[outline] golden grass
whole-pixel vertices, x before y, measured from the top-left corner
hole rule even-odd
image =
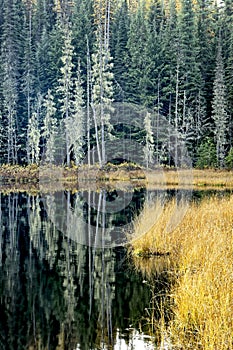
[[[233,171],[214,169],[207,169],[203,170],[197,169],[185,169],[161,168],[153,170],[141,169],[138,165],[124,163],[119,165],[114,165],[108,163],[101,170],[98,164],[93,165],[89,168],[86,164],[78,167],[72,164],[71,168],[60,166],[51,165],[49,166],[39,166],[32,164],[27,166],[13,165],[6,164],[0,166],[0,177],[5,182],[37,182],[41,176],[47,177],[48,180],[68,182],[93,182],[98,181],[107,182],[105,181],[113,182],[122,181],[120,182],[130,181],[132,182],[139,181],[149,188],[153,188],[157,186],[177,186],[181,187],[190,186],[216,186],[233,187]]]
[[[164,185],[181,186],[218,186],[233,187],[233,171],[224,170],[216,169],[206,169],[202,170],[198,169],[165,169],[161,168],[160,170],[148,171],[147,170],[146,175],[147,181],[150,186],[163,183]]]
[[[166,335],[172,343],[174,349],[229,350],[233,348],[233,231],[233,196],[221,199],[216,197],[203,200],[199,205],[194,203],[190,205],[184,218],[179,226],[168,232],[166,228],[175,206],[174,201],[167,204],[153,228],[146,234],[132,242],[133,247],[135,252],[152,251],[169,252],[170,267],[173,277],[173,283],[171,292],[173,316],[164,331],[164,321],[162,332],[166,331]],[[140,228],[144,217],[141,217],[141,222],[136,224],[135,231],[139,230],[136,234],[140,236]]]

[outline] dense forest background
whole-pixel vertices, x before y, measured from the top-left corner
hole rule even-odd
[[[149,108],[153,113],[144,117],[145,132],[137,135],[138,141],[142,143],[149,161],[156,152],[161,154],[161,162],[172,166],[172,161],[166,155],[166,150],[158,149],[161,145],[151,131],[155,116],[160,114],[164,116],[178,133],[189,150],[195,166],[204,167],[208,166],[231,167],[233,162],[233,2],[229,0],[217,1],[211,0],[31,0],[0,0],[0,164],[7,163],[18,164],[39,163],[44,151],[52,162],[56,147],[56,138],[58,125],[63,125],[65,131],[67,152],[66,163],[70,165],[72,158],[78,165],[84,152],[89,152],[94,138],[90,131],[90,119],[96,118],[96,112],[101,105],[111,107],[112,102],[131,103]],[[97,147],[99,133],[102,144],[108,132],[114,134],[116,130],[106,127],[110,122],[107,114],[100,114],[100,125],[104,125],[101,131],[95,130]],[[104,147],[99,152],[99,161],[104,162]]]

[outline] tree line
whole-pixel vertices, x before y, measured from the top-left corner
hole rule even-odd
[[[105,141],[120,132],[111,125],[110,114],[114,113],[113,102],[143,106],[152,112],[143,117],[144,132],[137,133],[137,139],[142,145],[148,167],[153,157],[159,157],[162,163],[172,165],[172,160],[162,147],[162,143],[152,131],[151,126],[156,124],[156,116],[162,115],[170,124],[189,151],[194,165],[200,167],[232,167],[233,161],[232,139],[233,135],[233,4],[231,0],[216,1],[211,0],[11,0],[0,0],[0,163],[21,164],[40,163],[43,154],[49,162],[53,162],[59,149],[58,128],[64,129],[64,143],[66,151],[65,163],[69,166],[73,160],[78,165],[86,152],[89,165],[91,161],[91,147],[95,145],[98,157],[97,161],[102,165],[106,162]],[[127,134],[127,129],[123,124],[121,134]]]

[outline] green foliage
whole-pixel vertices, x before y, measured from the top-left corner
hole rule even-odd
[[[233,166],[233,147],[231,147],[228,154],[227,155],[225,159],[225,163],[227,167],[227,168],[231,168],[232,170]]]
[[[227,109],[226,88],[225,83],[225,74],[223,58],[222,53],[222,41],[220,34],[219,35],[218,44],[218,48],[216,62],[216,67],[215,74],[213,95],[212,108],[213,108],[212,112],[212,116],[215,124],[214,129],[216,141],[216,148],[218,165],[221,167],[224,167],[225,149],[227,133],[227,124],[228,120]]]
[[[196,167],[199,168],[203,169],[206,168],[212,168],[217,166],[216,149],[216,147],[212,139],[208,137],[199,145],[197,152],[197,160]]]
[[[128,49],[127,45],[129,32],[130,22],[129,12],[126,0],[124,1],[116,12],[114,22],[112,28],[112,39],[110,44],[111,46],[111,51],[113,54],[113,71],[115,83],[114,95],[114,99],[118,101],[123,101],[126,97],[127,74],[128,68]]]
[[[75,100],[77,96],[76,73],[80,67],[83,107],[88,103],[88,111],[95,109],[95,115],[101,103],[110,107],[113,100],[117,102],[131,102],[151,108],[157,114],[162,113],[181,136],[184,143],[190,151],[191,156],[195,162],[199,142],[205,136],[216,136],[218,166],[224,166],[225,150],[230,148],[233,132],[233,82],[232,78],[233,56],[233,6],[231,0],[223,0],[221,9],[214,0],[179,0],[179,7],[176,0],[145,0],[130,2],[126,0],[99,2],[94,0],[50,1],[1,0],[0,5],[0,111],[2,128],[0,133],[1,155],[1,162],[15,163],[28,161],[28,137],[31,126],[33,110],[38,94],[44,98],[50,89],[56,111],[54,116],[57,120],[66,119],[66,128],[71,128],[74,114],[78,115],[80,111]],[[82,118],[82,124],[77,117],[74,130],[80,135],[93,123],[94,113],[89,115],[90,124]],[[46,108],[43,107],[39,116],[38,125],[40,129],[46,116]],[[103,123],[108,124],[109,117],[107,112],[105,120],[101,117]],[[68,148],[74,150],[74,145],[70,139]],[[102,138],[106,132],[102,126]],[[223,51],[219,55],[219,44]],[[157,122],[152,118],[152,125]],[[221,32],[221,39],[217,38]]]

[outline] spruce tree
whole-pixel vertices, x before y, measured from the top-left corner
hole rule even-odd
[[[212,117],[214,121],[215,125],[215,129],[216,149],[218,166],[223,167],[224,165],[225,152],[227,132],[227,124],[228,120],[227,111],[226,88],[225,81],[225,73],[222,52],[222,40],[221,35],[219,35],[218,44],[218,48],[217,53],[215,74],[213,95],[212,108]]]

